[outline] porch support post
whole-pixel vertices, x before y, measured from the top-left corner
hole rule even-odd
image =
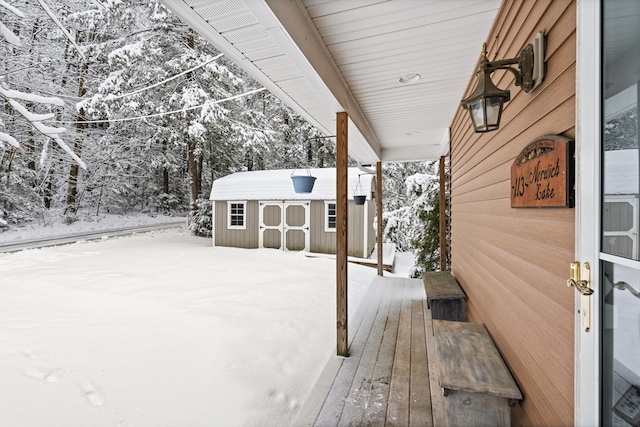
[[[336,201],[336,282],[337,290],[336,294],[337,300],[337,354],[344,357],[348,356],[348,335],[347,276],[348,236],[348,201],[347,197],[348,187],[348,117],[346,112],[338,112],[337,116],[336,143],[336,172],[337,176]]]
[[[377,222],[377,268],[379,276],[383,276],[383,238],[382,215],[382,162],[376,162],[376,191],[375,196],[376,200]]]
[[[446,209],[445,180],[445,157],[441,155],[439,163],[439,179],[440,183],[439,202],[439,230],[440,252],[440,271],[446,271]]]

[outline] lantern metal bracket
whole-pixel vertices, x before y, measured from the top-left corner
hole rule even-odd
[[[531,91],[537,83],[534,78],[534,62],[536,58],[533,44],[529,44],[521,51],[519,57],[494,61],[488,61],[487,56],[487,44],[484,42],[482,53],[479,72],[492,73],[497,70],[507,70],[514,74],[515,78],[515,85],[520,87],[526,93]],[[510,65],[518,65],[517,69]]]

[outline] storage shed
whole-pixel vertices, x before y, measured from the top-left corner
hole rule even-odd
[[[321,168],[320,169],[276,170],[238,172],[213,181],[210,199],[212,203],[212,233],[213,245],[246,248],[266,248],[336,254],[336,168]],[[373,222],[375,217],[375,203],[371,203],[375,193],[374,175],[368,174],[357,168],[348,168],[349,187],[348,198],[348,256],[367,258],[374,249],[376,238]],[[295,193],[291,178],[293,172],[297,175],[309,173],[317,179],[311,193]],[[355,205],[353,195],[366,195],[365,205]]]

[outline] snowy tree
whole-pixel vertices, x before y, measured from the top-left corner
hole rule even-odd
[[[407,162],[386,165],[383,169],[384,176],[383,181],[383,199],[392,209],[385,211],[383,215],[383,231],[384,239],[394,243],[398,251],[413,251],[416,260],[415,265],[411,273],[412,277],[419,277],[422,272],[438,270],[440,257],[439,234],[439,178],[436,174],[436,162]],[[406,176],[406,174],[416,170],[422,171]]]
[[[65,103],[60,98],[43,96],[30,92],[11,89],[6,81],[6,75],[13,70],[6,69],[0,77],[0,96],[15,114],[23,119],[29,124],[31,129],[52,140],[56,143],[69,155],[75,160],[80,167],[86,168],[85,164],[67,145],[63,140],[61,135],[67,130],[63,127],[50,126],[42,122],[54,119],[56,113],[50,112],[43,113],[35,112],[42,106],[64,107]],[[5,52],[22,47],[23,44],[19,36],[19,23],[26,15],[19,9],[10,5],[4,1],[0,1],[0,9],[10,12],[19,22],[14,21],[13,26],[17,29],[18,35],[10,30],[0,20],[0,33],[12,48],[8,49],[5,45]],[[17,138],[7,131],[4,122],[0,116],[0,147],[6,143],[18,150],[21,146]],[[61,31],[66,32],[44,1],[38,0],[43,9],[59,27]],[[40,22],[37,18],[32,24],[31,41],[39,34]],[[34,44],[30,43],[27,49],[31,50]],[[24,66],[18,58],[16,62]],[[5,65],[9,64],[8,60]]]
[[[64,68],[61,61],[63,43],[56,43],[62,33],[68,34],[57,17],[43,0],[37,2],[19,2],[9,5],[5,1],[0,2],[0,30],[6,43],[0,43],[3,59],[0,74],[0,98],[2,102],[0,112],[0,182],[5,190],[0,195],[0,202],[2,209],[13,223],[38,218],[42,212],[42,206],[48,206],[54,198],[52,170],[59,167],[59,163],[72,158],[76,167],[86,168],[85,163],[68,147],[69,130],[59,121],[73,105],[62,100],[68,95],[59,90],[58,74],[51,71]],[[48,163],[47,158],[51,152],[57,156],[56,165]]]

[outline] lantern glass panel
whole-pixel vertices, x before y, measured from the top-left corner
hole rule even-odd
[[[485,128],[485,117],[484,100],[480,99],[469,105],[469,110],[471,118],[476,129]]]
[[[486,98],[486,121],[487,127],[492,128],[498,128],[502,107],[502,100],[500,97]]]

